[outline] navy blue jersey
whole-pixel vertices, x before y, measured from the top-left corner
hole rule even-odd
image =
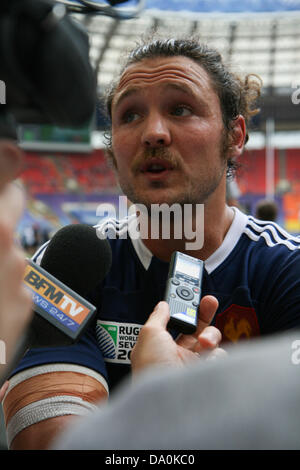
[[[208,294],[214,295],[219,300],[219,306],[212,323],[221,330],[223,338],[223,347],[228,342],[236,342],[242,339],[282,331],[300,326],[300,238],[291,236],[275,223],[260,221],[235,209],[235,216],[233,222],[220,247],[206,260],[203,281],[203,295]],[[109,238],[113,256],[112,267],[105,280],[97,291],[91,292],[88,300],[97,307],[97,317],[87,332],[77,344],[68,347],[30,350],[17,369],[20,370],[37,365],[53,363],[68,363],[81,365],[101,373],[108,383],[111,390],[130,370],[130,352],[137,339],[140,329],[157,303],[163,300],[169,264],[154,257],[141,240],[132,240],[122,225],[122,237]],[[43,250],[40,250],[34,258],[38,263]]]

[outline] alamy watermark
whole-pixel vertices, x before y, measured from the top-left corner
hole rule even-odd
[[[6,86],[4,81],[0,80],[0,104],[6,104]]]
[[[291,357],[291,361],[293,365],[299,365],[300,363],[300,340],[294,340],[291,345],[291,349],[293,350]]]
[[[6,345],[4,341],[2,340],[0,340],[0,365],[2,365],[6,364]]]
[[[96,226],[97,235],[100,239],[111,238],[127,238],[128,233],[133,241],[140,238],[145,239],[162,239],[166,240],[175,239],[186,239],[185,250],[198,250],[202,248],[204,243],[204,204],[182,204],[176,203],[169,205],[165,203],[159,204],[152,204],[150,212],[144,204],[138,204],[128,205],[128,200],[126,196],[119,196],[119,204],[117,209],[113,204],[106,203],[100,204],[97,208],[96,215],[104,220]]]
[[[292,103],[297,105],[298,104],[300,103],[300,80],[294,80],[291,87],[295,89],[295,91],[293,91],[291,98]]]

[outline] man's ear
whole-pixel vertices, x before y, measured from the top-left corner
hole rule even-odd
[[[240,115],[235,119],[233,120],[230,133],[229,158],[235,158],[241,155],[243,151],[246,140],[246,125],[244,117]]]

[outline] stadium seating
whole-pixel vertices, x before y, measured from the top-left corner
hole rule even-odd
[[[116,182],[112,170],[108,168],[103,151],[96,149],[93,153],[85,155],[55,155],[51,156],[26,153],[25,164],[24,170],[20,176],[29,194],[33,196],[37,194],[55,194],[73,192],[88,194],[93,193],[112,192],[116,190]]]

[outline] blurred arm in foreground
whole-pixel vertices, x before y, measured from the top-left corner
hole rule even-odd
[[[20,248],[16,245],[14,238],[14,231],[18,220],[22,212],[24,203],[22,191],[15,185],[11,182],[18,174],[22,165],[22,153],[13,142],[6,140],[1,140],[0,145],[0,297],[1,301],[0,310],[0,338],[5,356],[0,363],[0,378],[5,373],[6,365],[13,357],[16,345],[23,331],[31,318],[31,297],[23,285],[23,278],[25,266],[25,258],[23,253]]]

